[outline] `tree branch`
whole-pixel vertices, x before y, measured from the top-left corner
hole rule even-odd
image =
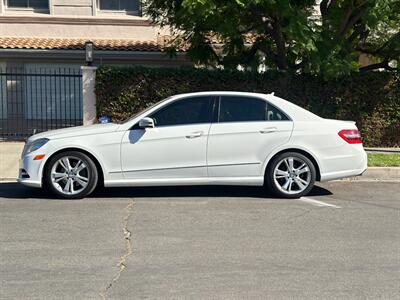
[[[322,0],[320,4],[320,11],[322,16],[325,16],[327,13],[329,0]]]
[[[392,44],[395,39],[400,37],[400,32],[399,32],[395,34],[382,44],[379,48],[375,49],[370,49],[366,47],[364,46],[366,45],[359,45],[356,47],[355,48],[356,50],[367,54],[376,55],[383,55],[383,53],[382,53],[385,49],[386,48]]]
[[[350,7],[349,5],[346,11],[345,15],[342,21],[338,31],[338,34],[342,34],[347,30],[345,29],[349,27],[347,25],[348,23],[350,18],[352,13],[353,13],[353,6],[351,5]]]
[[[353,32],[347,40],[350,44],[351,43],[358,37],[356,36],[360,36],[360,37],[366,32],[365,28],[365,24],[357,24]]]
[[[390,66],[389,66],[388,62],[389,64],[388,60],[385,60],[379,63],[372,64],[359,68],[360,73],[361,72],[365,72],[374,70],[382,68],[390,71],[394,71],[398,69]]]
[[[320,4],[320,7],[321,15],[324,16],[328,13],[328,10],[332,7],[336,5],[337,0],[322,0]]]
[[[264,43],[265,44],[261,44],[261,42],[258,46],[258,49],[264,53],[267,57],[272,58],[276,63],[277,56],[272,49],[273,48],[269,45]]]
[[[343,34],[349,30],[351,28],[358,22],[359,22],[367,10],[368,2],[364,1],[354,9],[354,7],[353,3],[352,3],[347,12],[346,17],[343,21],[341,27],[340,25],[339,34]],[[358,10],[358,11],[355,15],[351,16],[355,10],[359,9]]]

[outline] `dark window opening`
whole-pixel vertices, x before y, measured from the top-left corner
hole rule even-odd
[[[221,99],[219,117],[219,122],[235,122],[258,121],[280,121],[289,120],[287,116],[281,111],[275,107],[269,104],[265,100],[250,97],[232,96],[223,96]]]
[[[193,97],[195,98],[190,98],[179,100],[168,105],[153,113],[150,117],[154,119],[156,128],[158,126],[170,126],[191,124],[210,123],[211,121],[211,107],[212,97]]]
[[[99,0],[99,8],[100,10],[121,11],[139,11],[140,7],[140,1],[138,0]]]
[[[47,10],[49,7],[49,1],[47,0],[8,0],[7,5],[7,7],[12,8],[21,8],[36,9],[40,9]]]

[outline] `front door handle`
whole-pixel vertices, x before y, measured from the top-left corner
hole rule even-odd
[[[269,133],[275,132],[277,131],[277,127],[269,127],[265,128],[261,130],[260,129],[260,133],[264,134]]]
[[[187,135],[186,134],[186,138],[191,139],[199,137],[203,134],[203,131],[198,131],[200,132],[194,132]]]

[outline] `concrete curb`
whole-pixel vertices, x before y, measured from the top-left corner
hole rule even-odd
[[[372,148],[366,147],[364,148],[367,153],[376,154],[400,154],[400,148]]]
[[[352,177],[347,180],[364,181],[400,181],[400,167],[368,167],[368,168],[364,173],[362,176]]]

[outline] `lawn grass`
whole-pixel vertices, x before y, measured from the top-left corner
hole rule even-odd
[[[400,154],[370,154],[369,152],[368,157],[368,166],[373,167],[400,167]]]

